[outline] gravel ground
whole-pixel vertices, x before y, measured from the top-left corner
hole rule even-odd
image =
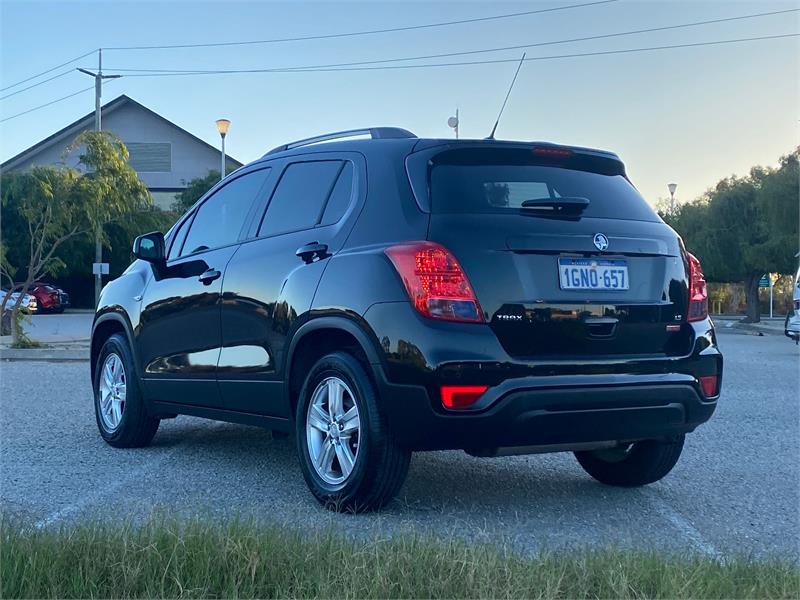
[[[724,333],[719,337],[726,361],[723,396],[712,420],[688,437],[682,460],[665,480],[642,489],[617,489],[600,485],[584,474],[570,454],[480,459],[456,451],[415,454],[408,479],[398,499],[377,515],[336,515],[318,507],[304,485],[291,439],[273,439],[268,431],[186,417],[164,422],[151,447],[135,450],[116,450],[104,444],[96,432],[87,363],[3,362],[0,386],[0,510],[41,528],[88,518],[140,519],[154,513],[180,518],[199,514],[220,519],[238,515],[306,529],[330,528],[373,539],[412,530],[434,535],[454,535],[506,543],[520,550],[607,545],[699,552],[716,556],[736,554],[779,555],[800,561],[800,467],[798,463],[800,351],[787,338]]]

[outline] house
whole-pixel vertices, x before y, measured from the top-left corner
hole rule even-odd
[[[122,139],[129,151],[129,162],[150,191],[157,206],[167,210],[174,201],[175,195],[186,188],[187,183],[194,178],[206,176],[210,170],[219,170],[221,161],[220,150],[127,96],[121,95],[101,107],[103,129],[114,133]],[[6,161],[0,167],[2,171],[25,169],[32,166],[64,164],[63,154],[65,149],[81,132],[94,129],[94,111],[88,114]],[[242,166],[240,162],[226,155],[226,172]],[[70,156],[66,162],[72,166],[77,164],[77,156]]]

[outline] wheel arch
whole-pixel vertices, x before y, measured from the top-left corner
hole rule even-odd
[[[134,339],[131,325],[126,316],[119,312],[109,312],[97,316],[93,325],[92,332],[90,350],[90,366],[92,377],[93,377],[98,356],[103,345],[110,337],[116,333],[122,333],[127,338],[133,358],[137,376],[141,377],[141,372],[137,354],[133,341]]]
[[[294,419],[296,405],[303,379],[302,375],[320,358],[330,352],[337,350],[350,349],[364,365],[369,375],[374,376],[373,371],[381,368],[382,362],[376,339],[367,332],[364,327],[352,319],[342,316],[326,316],[311,319],[298,329],[293,336],[287,352],[284,375],[284,400],[290,408],[290,418]]]

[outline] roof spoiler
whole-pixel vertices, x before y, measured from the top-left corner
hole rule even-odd
[[[364,135],[368,135],[373,139],[401,139],[416,138],[417,136],[409,131],[401,128],[391,127],[378,127],[372,128],[356,129],[330,133],[290,142],[274,148],[264,155],[266,156],[292,149],[313,144]]]

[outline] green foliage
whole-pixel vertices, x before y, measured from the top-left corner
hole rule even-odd
[[[743,281],[749,274],[770,272],[791,273],[796,267],[794,257],[798,250],[798,225],[800,221],[800,205],[798,194],[800,148],[789,155],[782,157],[777,168],[755,167],[747,177],[732,177],[724,179],[697,200],[677,207],[674,215],[665,215],[665,220],[681,234],[688,249],[701,259],[706,275],[710,280],[724,282]]]
[[[175,203],[171,206],[172,210],[180,214],[185,212],[198,200],[220,180],[220,172],[212,170],[206,176],[193,179],[189,181],[185,190],[175,196]]]
[[[114,222],[126,222],[139,212],[152,206],[152,199],[146,187],[135,171],[128,163],[129,154],[123,142],[115,135],[109,132],[88,131],[79,135],[67,149],[65,155],[79,151],[79,163],[87,171],[76,183],[74,194],[92,226],[92,230],[102,232],[105,225]]]
[[[4,246],[2,270],[9,276],[20,269],[37,271],[35,275],[54,274],[65,266],[56,252],[65,241],[89,231],[91,227],[82,206],[73,193],[79,174],[74,169],[39,166],[24,172],[3,173],[0,182],[3,214],[2,233]]]
[[[675,212],[661,215],[683,238],[687,249],[701,259],[707,279],[718,282],[745,282],[747,296],[748,316],[751,320],[758,320],[758,296],[757,281],[765,272],[792,273],[796,267],[796,255],[799,243],[800,205],[798,194],[800,148],[794,152],[781,158],[778,168],[754,167],[748,176],[725,178],[695,201],[676,207]]]
[[[418,535],[399,535],[383,540],[343,539],[331,532],[299,532],[239,522],[222,525],[197,520],[181,523],[146,522],[143,526],[91,524],[58,531],[38,531],[3,522],[2,537],[3,559],[0,563],[0,598],[475,598],[797,598],[800,593],[800,579],[797,565],[779,558],[757,560],[732,557],[722,561],[696,555],[666,556],[646,551],[578,550],[523,556],[503,548],[457,539],[436,540]]]

